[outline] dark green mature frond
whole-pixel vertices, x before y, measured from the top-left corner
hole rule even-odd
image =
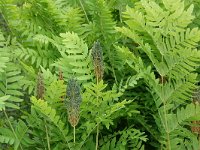
[[[98,38],[102,35],[103,35],[105,39],[107,37],[105,36],[110,37],[112,36],[110,35],[116,32],[114,29],[115,23],[112,18],[111,12],[106,4],[104,0],[94,0],[90,1],[86,1],[85,3],[87,4],[89,13],[92,15],[93,19],[98,31],[100,31],[96,34],[100,34],[95,36]]]
[[[15,150],[20,149],[22,149],[22,142],[24,146],[29,145],[33,144],[32,143],[32,140],[29,138],[28,131],[29,130],[27,125],[21,120],[20,119],[18,123],[17,123],[15,128],[13,129],[4,128],[0,128],[1,129],[0,134],[0,143],[6,143],[10,145],[13,145],[13,147]]]

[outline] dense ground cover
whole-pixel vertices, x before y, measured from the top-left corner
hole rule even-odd
[[[0,0],[0,149],[5,150],[91,150],[156,150],[200,150],[198,120],[200,120],[200,105],[199,74],[200,54],[199,50],[200,32],[198,28],[200,24],[200,0],[102,0]]]

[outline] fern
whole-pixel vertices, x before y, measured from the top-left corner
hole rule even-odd
[[[91,59],[89,56],[88,49],[87,45],[83,42],[83,40],[79,38],[77,34],[68,32],[64,34],[61,34],[61,35],[63,42],[64,49],[60,50],[60,54],[63,56],[55,63],[55,66],[63,71],[63,75],[65,79],[69,79],[70,76],[76,75],[77,79],[81,81],[84,81],[91,80],[92,76],[91,71]]]
[[[9,54],[5,51],[3,47],[6,45],[6,42],[4,38],[2,33],[0,31],[0,57],[1,61],[0,68],[0,72],[4,72],[4,70],[7,66],[7,64],[9,61]]]
[[[194,95],[199,87],[199,71],[200,55],[199,51],[200,33],[198,28],[199,20],[198,0],[177,1],[169,0],[75,0],[23,0],[19,1],[9,0],[0,0],[0,106],[0,149],[25,149],[84,150],[96,149],[103,150],[126,150],[131,149],[138,150],[151,149],[174,150],[198,150],[200,146],[199,141],[199,133],[195,131],[199,129],[200,110],[196,95]],[[81,84],[74,89],[73,77]]]
[[[6,143],[12,145],[14,143],[15,139],[11,137],[1,136],[0,137],[0,143]]]
[[[56,115],[56,110],[51,108],[52,107],[48,106],[47,102],[44,101],[39,99],[38,101],[35,97],[33,97],[31,98],[33,105],[34,103],[33,107],[36,109],[37,109],[49,119],[59,130],[64,139],[62,140],[67,143],[67,144],[69,148],[69,144],[68,142],[69,140],[66,135],[67,135],[68,131],[65,129],[64,125],[65,125],[62,121],[58,115]]]
[[[150,88],[157,108],[158,114],[156,114],[155,119],[164,140],[164,145],[166,149],[176,149],[181,144],[183,149],[186,149],[183,138],[174,139],[175,135],[181,134],[182,130],[177,131],[174,134],[173,132],[177,125],[178,127],[176,115],[172,112],[176,111],[179,112],[178,108],[184,104],[187,107],[193,92],[197,88],[195,84],[197,75],[193,73],[197,68],[199,61],[199,51],[196,50],[197,42],[198,44],[200,31],[196,28],[191,29],[186,27],[192,22],[190,21],[194,18],[192,15],[192,4],[186,11],[184,8],[184,3],[180,1],[172,4],[171,5],[170,0],[163,1],[164,9],[154,2],[143,0],[140,2],[141,6],[141,11],[133,8],[127,7],[127,11],[124,13],[127,20],[125,22],[128,27],[117,28],[117,30],[133,40],[139,45],[140,50],[144,52],[151,62],[152,67],[155,68],[155,72],[151,67],[145,67],[143,62],[131,53],[133,60],[126,59],[128,64],[136,71],[143,74],[144,79]],[[190,137],[188,132],[185,137]],[[157,78],[155,74],[160,75]],[[131,52],[125,51],[127,54]],[[184,110],[188,113],[188,109]]]
[[[1,138],[0,142],[2,143],[6,143],[12,145],[13,145],[14,150],[16,150],[20,148],[21,149],[22,149],[22,145],[27,146],[27,145],[31,145],[32,143],[32,142],[28,135],[27,136],[28,130],[28,128],[25,123],[21,120],[19,120],[19,122],[17,124],[15,129],[10,130],[6,128],[1,128],[0,136]]]
[[[1,80],[0,87],[0,96],[10,95],[9,99],[6,101],[5,105],[6,107],[19,108],[18,106],[13,103],[23,102],[22,101],[21,96],[23,96],[23,93],[19,90],[21,90],[20,81],[21,81],[23,77],[21,74],[21,70],[18,66],[17,68],[15,62],[15,56],[14,58],[12,49],[17,47],[14,45],[14,41],[13,40],[13,45],[7,45],[7,43],[3,37],[2,38],[2,33],[1,35],[1,45],[2,47],[0,49],[0,57],[2,58],[2,62],[0,70],[0,82]]]
[[[10,96],[11,95],[6,95],[8,96],[4,96],[0,97],[0,110],[1,112],[4,108],[5,110],[6,100],[8,100]]]

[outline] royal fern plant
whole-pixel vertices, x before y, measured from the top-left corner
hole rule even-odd
[[[200,54],[199,50],[200,36],[199,0],[122,0],[67,0],[0,0],[0,137],[0,149],[5,150],[11,149],[18,150],[104,150],[147,150],[151,149],[162,150],[200,150],[199,124],[200,118],[200,107],[198,98],[199,90],[199,74]]]

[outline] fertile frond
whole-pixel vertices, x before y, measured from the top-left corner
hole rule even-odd
[[[80,106],[82,99],[81,94],[81,90],[79,85],[76,80],[72,78],[73,79],[69,79],[68,82],[66,93],[67,99],[65,100],[66,102],[68,114],[68,119],[71,125],[74,127],[78,124],[79,120]]]
[[[95,69],[93,70],[95,70],[95,74],[97,79],[97,82],[103,79],[104,70],[103,69],[103,57],[102,48],[99,42],[100,41],[98,41],[94,43],[92,50],[92,55],[91,53],[93,60],[93,64]]]

